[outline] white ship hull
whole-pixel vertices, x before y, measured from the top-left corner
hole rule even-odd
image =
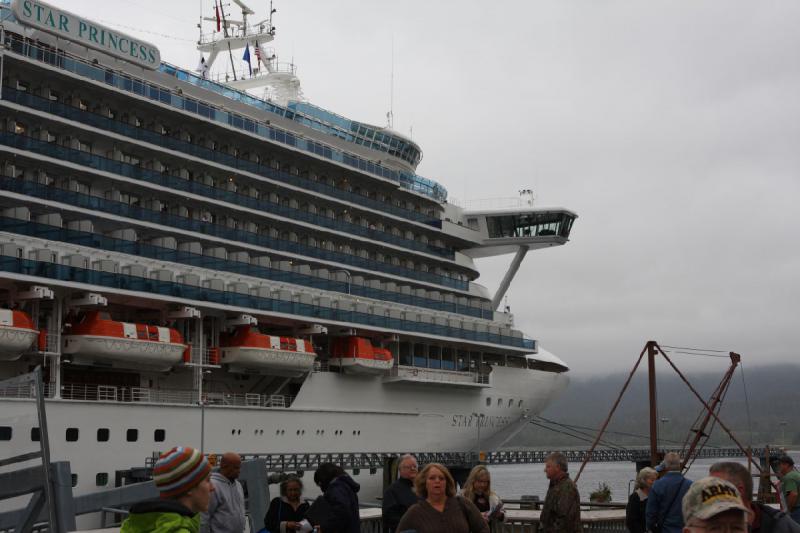
[[[98,473],[108,473],[111,480],[116,470],[141,466],[152,453],[176,445],[203,446],[206,452],[237,451],[244,454],[354,452],[425,452],[494,449],[526,424],[527,417],[541,411],[568,383],[567,375],[497,367],[491,376],[497,387],[479,390],[453,388],[446,391],[427,385],[385,384],[380,377],[325,373],[311,373],[290,408],[239,407],[181,405],[166,405],[162,403],[50,400],[46,402],[52,458],[57,461],[70,461],[72,472],[78,474],[77,493],[98,491],[95,480]],[[0,403],[0,426],[14,422],[13,440],[0,443],[0,456],[7,457],[36,449],[39,443],[31,441],[31,428],[38,426],[34,401],[2,399]],[[110,436],[109,442],[98,442],[96,436],[100,428],[108,428]],[[65,438],[68,428],[78,428],[78,440],[70,443]],[[153,441],[156,429],[165,429],[165,441]],[[125,441],[130,429],[139,430],[136,442]]]
[[[5,361],[12,361],[17,359],[32,346],[38,335],[38,331],[22,328],[6,326],[0,326],[0,360]]]

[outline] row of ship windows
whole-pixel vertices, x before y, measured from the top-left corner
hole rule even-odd
[[[66,177],[55,178],[42,171],[30,171],[24,167],[9,164],[5,165],[4,173],[19,178],[38,182],[45,186],[58,188],[90,197],[96,203],[98,197],[119,204],[127,204],[134,208],[148,211],[154,218],[166,215],[178,218],[187,223],[207,223],[226,231],[244,232],[242,239],[259,236],[281,242],[272,244],[281,248],[299,244],[310,248],[306,253],[315,256],[320,253],[327,254],[331,252],[345,256],[336,259],[346,263],[367,260],[404,269],[410,277],[434,275],[441,277],[445,281],[461,285],[468,283],[469,279],[466,275],[442,268],[434,264],[385,253],[388,248],[382,247],[380,240],[370,243],[379,246],[379,250],[353,246],[352,240],[341,240],[313,233],[301,233],[250,221],[245,221],[226,215],[218,214],[206,208],[199,209],[180,204],[171,204],[155,198],[143,198],[137,195],[125,193],[113,188],[109,189],[97,185],[91,186],[87,183]],[[305,253],[302,249],[296,253]]]
[[[231,429],[231,436],[238,436],[242,434],[242,429]],[[287,430],[283,429],[277,429],[274,435],[278,436],[285,435]],[[299,429],[295,431],[297,436],[301,436],[306,434],[306,429]],[[254,435],[259,436],[264,434],[264,429],[254,429]],[[325,434],[325,429],[317,429],[314,434],[321,436]],[[344,435],[344,430],[334,430],[334,436],[340,436]],[[361,430],[352,430],[352,436],[358,436],[361,434]]]
[[[155,160],[146,161],[142,167],[142,160],[134,155],[114,149],[107,154],[114,160],[139,168],[144,168],[190,181],[219,191],[225,195],[233,194],[245,202],[264,202],[297,212],[302,217],[310,218],[312,222],[315,217],[330,220],[321,224],[340,225],[339,231],[350,229],[362,233],[367,231],[377,239],[395,243],[401,246],[405,243],[413,249],[448,257],[454,252],[445,248],[440,238],[429,239],[427,235],[384,223],[380,220],[354,214],[345,205],[338,209],[317,205],[304,199],[298,199],[254,186],[238,184],[233,176],[214,176],[206,172],[196,173],[186,168],[174,169]],[[37,128],[29,133],[32,138],[51,143],[57,143],[63,146],[102,157],[103,150],[95,148],[92,143],[69,136],[55,134],[45,129]],[[200,209],[202,220],[213,223],[223,220],[237,228],[248,224],[207,209]],[[72,178],[69,189],[82,194],[89,194],[93,192],[90,184]],[[118,201],[132,205],[147,205],[140,196],[122,191]],[[7,129],[18,135],[28,136],[28,125],[18,120],[12,120]],[[158,211],[171,212],[168,203],[161,201]],[[184,211],[188,211],[189,207],[173,206]]]
[[[65,429],[65,440],[68,442],[77,442],[79,439],[79,428],[71,427]],[[98,428],[96,434],[97,442],[109,442],[111,434],[109,428]],[[13,436],[13,428],[9,426],[0,426],[0,441],[10,441]],[[133,428],[128,428],[125,432],[125,440],[128,442],[138,442],[139,438],[139,429]],[[164,429],[155,429],[153,436],[154,442],[164,442],[166,438],[166,433]],[[30,440],[33,442],[39,442],[41,437],[39,427],[32,427],[30,433]]]
[[[506,403],[502,398],[497,398],[496,403],[497,407],[503,407],[504,403]],[[507,409],[513,407],[515,402],[514,399],[507,399]],[[485,402],[487,407],[492,407],[492,397],[487,397]],[[520,399],[516,402],[517,408],[521,408],[523,404],[523,400]]]
[[[65,429],[65,440],[68,442],[77,442],[79,439],[79,428],[70,427]],[[10,426],[0,426],[0,441],[8,441],[12,440],[13,434],[13,428]],[[110,428],[98,428],[96,434],[97,442],[110,442]],[[139,439],[139,429],[133,428],[128,428],[125,432],[125,440],[128,442],[137,442]],[[153,437],[154,442],[164,442],[166,438],[166,433],[164,429],[155,429]],[[30,433],[30,440],[33,442],[39,442],[41,437],[39,427],[32,427]],[[231,429],[231,436],[241,435],[242,429]],[[277,436],[286,435],[286,429],[277,429],[275,435]],[[306,429],[299,429],[295,431],[297,436],[302,436],[306,434]],[[336,436],[344,436],[344,430],[334,430],[333,434]],[[254,435],[264,435],[264,429],[254,429]],[[325,429],[317,429],[315,434],[319,436],[325,435]],[[361,430],[352,430],[352,436],[361,436]]]
[[[90,99],[69,94],[62,95],[61,91],[42,86],[31,93],[53,102],[60,102],[67,106],[88,113],[94,114],[138,128],[146,129],[163,136],[172,137],[190,145],[208,149],[257,163],[267,165],[276,170],[282,169],[288,170],[293,174],[336,188],[411,212],[422,213],[422,208],[419,203],[408,201],[372,190],[363,190],[350,184],[347,177],[331,178],[324,175],[317,175],[311,170],[303,171],[293,165],[259,155],[250,156],[248,152],[235,146],[230,146],[212,138],[199,137],[186,129],[177,128],[158,122],[145,123],[139,116],[128,112],[121,112],[103,103],[93,103]],[[22,80],[16,80],[16,90],[23,93],[31,92],[30,83]],[[426,212],[431,216],[436,215],[432,209]]]

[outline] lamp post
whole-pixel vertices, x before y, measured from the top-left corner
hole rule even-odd
[[[348,270],[342,269],[336,269],[338,270],[333,270],[329,272],[332,273],[338,273],[340,272],[345,274],[347,278],[346,287],[346,291],[349,296],[351,293],[351,274]]]

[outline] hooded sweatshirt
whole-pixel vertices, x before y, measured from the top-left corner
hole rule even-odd
[[[175,500],[155,499],[138,503],[132,506],[129,515],[122,524],[120,533],[198,533],[200,526],[200,513],[194,513],[182,504]]]
[[[202,533],[243,533],[246,521],[244,494],[242,486],[238,480],[230,480],[219,472],[213,472],[210,478],[214,488],[207,513],[202,513],[201,529]]]

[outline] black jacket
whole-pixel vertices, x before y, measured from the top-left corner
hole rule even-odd
[[[313,526],[320,526],[322,533],[360,533],[360,525],[359,504],[357,494],[361,486],[345,473],[333,480],[320,498],[312,504],[308,511],[307,516]]]
[[[753,530],[753,533],[796,533],[800,532],[800,524],[798,524],[786,513],[763,504],[753,502],[753,506],[758,507],[760,518],[760,526],[757,530]]]
[[[639,496],[638,491],[633,491],[630,496],[626,508],[626,524],[627,528],[630,533],[645,533],[646,529],[646,511],[647,499],[642,500]]]
[[[309,504],[305,502],[301,503],[296,510],[288,503],[279,497],[275,497],[271,502],[267,513],[264,520],[266,529],[271,533],[280,533],[280,523],[285,522],[299,522],[304,519],[309,508]]]
[[[411,505],[417,503],[418,499],[417,495],[414,493],[413,482],[405,478],[399,478],[387,488],[383,496],[382,507],[382,515],[384,532],[391,533],[395,531],[400,520]]]

